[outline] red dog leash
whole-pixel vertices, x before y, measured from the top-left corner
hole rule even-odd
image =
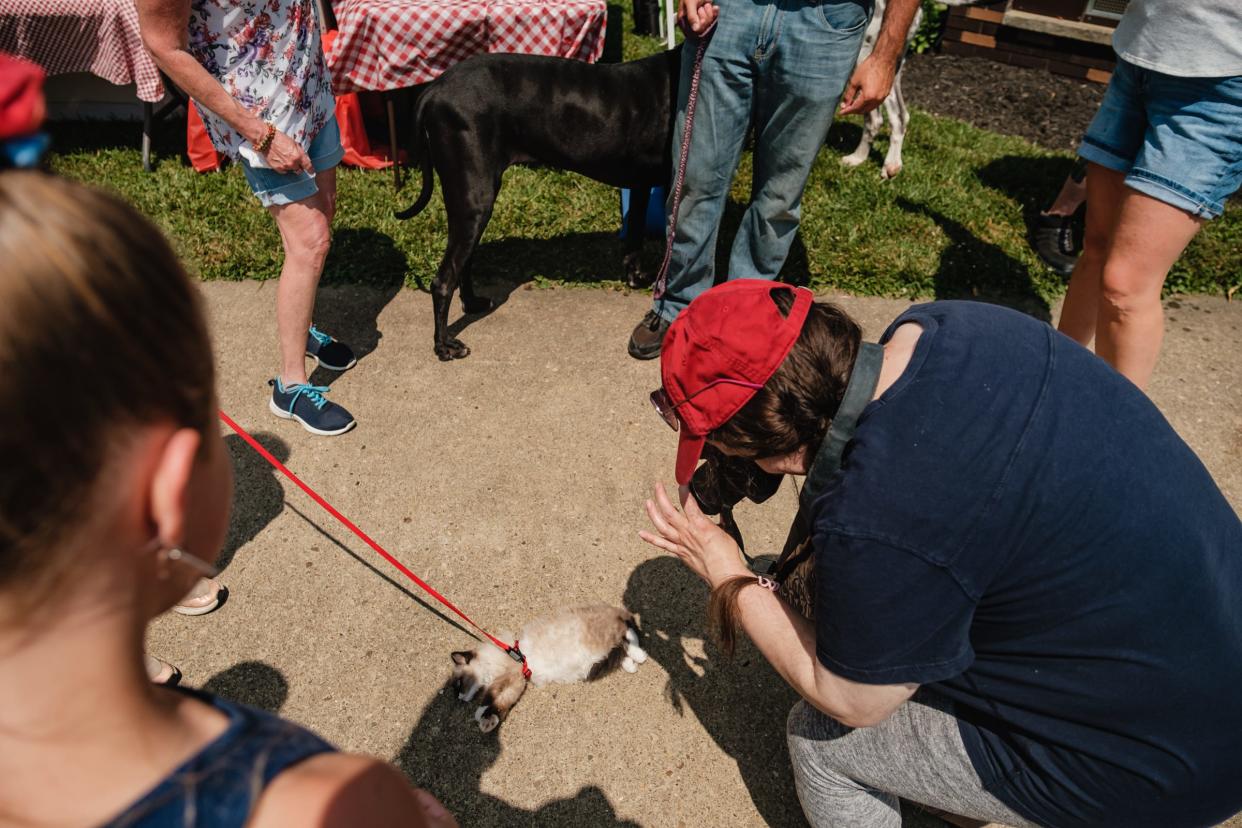
[[[508,645],[486,631],[437,591],[405,566],[297,476],[222,410],[218,410],[219,417],[261,456],[302,490],[313,500],[414,583],[474,628],[521,665],[524,678],[530,680],[531,672],[516,640],[513,645]]]
[[[701,74],[702,61],[707,46],[715,29],[715,22],[702,34],[697,36],[697,44],[690,88],[687,101],[686,118],[680,150],[677,171],[675,176],[664,257],[657,278],[653,292],[653,298],[659,300],[666,291],[668,269],[670,265],[677,221],[681,201]],[[683,21],[683,31],[692,36],[692,33]]]

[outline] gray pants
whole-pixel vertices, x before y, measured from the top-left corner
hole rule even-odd
[[[962,816],[1022,828],[1035,825],[1017,814],[985,790],[968,757],[955,719],[947,703],[920,692],[880,725],[852,730],[801,701],[793,707],[788,718],[787,737],[799,799],[810,825],[840,828],[901,828],[899,798]]]

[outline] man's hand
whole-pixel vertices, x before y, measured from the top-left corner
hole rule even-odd
[[[283,173],[291,173],[301,170],[310,175],[314,175],[315,171],[305,151],[299,145],[283,132],[276,131],[271,144],[264,156],[275,171]]]
[[[645,531],[639,531],[640,537],[648,543],[675,555],[712,587],[733,576],[750,574],[742,562],[737,544],[728,534],[702,512],[686,486],[682,486],[679,491],[682,509],[678,511],[669,498],[663,484],[657,484],[653,498],[646,501],[646,511],[658,534]]]
[[[677,14],[678,21],[689,25],[690,29],[697,35],[701,35],[711,27],[716,21],[719,11],[718,7],[709,0],[681,0]]]
[[[858,65],[846,86],[839,111],[842,115],[868,112],[879,106],[891,91],[895,74],[895,62],[887,61],[874,53]]]
[[[844,91],[840,114],[866,113],[878,107],[888,95],[891,90],[898,62],[906,50],[909,32],[921,0],[887,0],[881,27],[872,53],[857,66]]]

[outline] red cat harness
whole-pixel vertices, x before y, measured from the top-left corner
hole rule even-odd
[[[519,648],[517,639],[512,645],[507,645],[481,627],[436,590],[411,571],[297,476],[222,410],[218,410],[219,417],[263,458],[302,490],[314,501],[410,580],[470,625],[521,665],[524,680],[531,680],[531,671],[524,655]]]

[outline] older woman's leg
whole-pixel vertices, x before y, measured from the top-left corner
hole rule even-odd
[[[277,287],[276,312],[281,365],[279,378],[287,386],[307,382],[305,359],[307,332],[311,324],[317,288],[331,241],[331,227],[336,201],[335,168],[319,171],[316,176],[317,193],[308,198],[288,204],[269,207],[281,234],[285,257]]]
[[[1089,162],[1087,180],[1087,208],[1083,250],[1073,270],[1058,324],[1059,331],[1089,348],[1095,337],[1103,269],[1116,225],[1125,188],[1124,179],[1126,174]]]
[[[899,797],[951,815],[1023,828],[1032,824],[984,790],[963,745],[957,722],[947,706],[920,693],[878,726],[856,729],[844,726],[802,701],[794,706],[788,718],[787,737],[799,799],[810,825],[843,828],[901,828]]]
[[[1140,388],[1146,388],[1158,358],[1164,333],[1164,323],[1161,293],[1166,275],[1205,221],[1187,212],[1136,190],[1127,189],[1123,196],[1117,223],[1103,268],[1096,328],[1096,353]]]

